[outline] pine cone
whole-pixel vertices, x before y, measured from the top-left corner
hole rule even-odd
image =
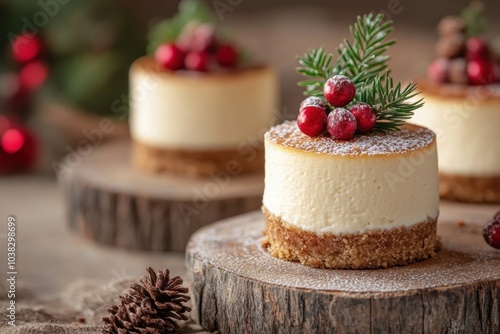
[[[137,284],[133,284],[130,288],[129,294],[120,297],[121,301],[120,305],[113,305],[108,311],[110,315],[103,318],[104,328],[103,333],[116,334],[125,334],[129,333],[146,334],[176,333],[179,329],[178,320],[188,320],[188,316],[184,313],[192,311],[191,309],[182,304],[188,301],[190,297],[186,295],[188,288],[182,286],[183,280],[178,276],[170,279],[168,270],[162,271],[160,270],[157,275],[153,269],[148,266],[149,277],[140,277],[141,285]]]

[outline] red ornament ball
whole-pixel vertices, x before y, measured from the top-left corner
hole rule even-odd
[[[29,90],[35,90],[45,83],[49,73],[49,69],[46,63],[42,61],[34,61],[27,64],[21,69],[20,74],[20,80],[22,87],[23,87]]]
[[[491,51],[487,43],[482,38],[476,37],[475,38],[471,38],[467,40],[466,45],[466,54],[468,60],[491,60]]]
[[[13,119],[4,116],[0,116],[0,174],[5,174],[23,171],[30,169],[34,164],[36,160],[37,148],[37,141],[31,131],[27,128]]]
[[[349,111],[353,114],[356,119],[357,123],[357,133],[366,133],[372,130],[375,126],[377,118],[376,114],[373,108],[369,105],[365,103],[357,103],[352,105]]]
[[[222,67],[230,68],[236,66],[238,62],[238,53],[236,49],[232,45],[226,44],[225,45],[221,45],[217,50],[215,56],[217,63]]]
[[[352,138],[357,128],[357,124],[355,116],[351,112],[346,109],[342,108],[337,108],[332,110],[328,116],[327,121],[327,129],[333,139],[338,140],[347,140]]]
[[[335,75],[327,81],[324,87],[324,96],[329,103],[335,107],[342,107],[350,103],[354,98],[356,91],[354,83],[347,77],[343,75]]]
[[[185,55],[183,51],[176,45],[172,43],[168,44],[163,44],[158,47],[155,52],[154,56],[157,62],[163,67],[169,70],[174,71],[178,70],[182,68],[184,64]]]
[[[328,103],[323,100],[322,98],[314,96],[310,96],[303,101],[300,106],[301,109],[306,106],[317,106],[323,109],[328,113],[329,111],[329,107]]]
[[[498,219],[494,219],[485,225],[483,231],[483,236],[486,242],[491,246],[495,248],[500,249],[500,220]]]
[[[186,56],[185,63],[185,67],[189,70],[201,72],[207,72],[209,69],[210,61],[210,57],[208,53],[204,52],[191,52]]]
[[[35,36],[31,34],[22,34],[15,39],[12,43],[12,55],[15,60],[19,62],[27,62],[32,60],[36,58],[41,54],[42,50],[42,45],[39,39]]]
[[[299,114],[297,120],[297,124],[300,130],[305,134],[312,137],[320,135],[326,130],[327,113],[324,109],[318,106],[311,105],[307,105],[300,108]]]
[[[429,65],[428,70],[428,77],[432,82],[439,83],[444,83],[448,81],[449,71],[449,62],[447,59],[443,58],[439,58],[434,61]]]
[[[487,60],[482,60],[473,60],[469,61],[467,67],[467,71],[470,85],[485,85],[493,83],[495,79],[494,68],[494,64]]]

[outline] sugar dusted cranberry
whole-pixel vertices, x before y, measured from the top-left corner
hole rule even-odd
[[[439,23],[438,26],[438,30],[441,36],[447,36],[451,35],[462,34],[464,33],[466,29],[466,25],[463,19],[459,17],[455,16],[446,16],[448,17],[444,17]]]
[[[449,61],[448,80],[452,83],[464,85],[468,85],[469,81],[467,73],[467,62],[465,58],[457,58]]]
[[[305,134],[312,137],[317,136],[323,133],[326,129],[326,125],[327,115],[324,109],[317,106],[310,105],[302,107],[299,113],[297,120],[297,124],[300,130]]]
[[[497,220],[493,220],[486,224],[483,230],[483,236],[486,242],[491,246],[495,248],[500,249],[500,220],[496,219]]]
[[[438,57],[450,59],[452,58],[464,56],[466,49],[466,41],[462,34],[456,34],[454,35],[446,36],[439,39],[436,45],[436,53]]]
[[[482,38],[476,37],[468,39],[466,43],[467,57],[468,60],[491,60],[491,52],[489,46]]]
[[[311,96],[307,98],[301,103],[300,108],[304,107],[305,106],[317,106],[327,111],[328,111],[329,107],[327,102],[325,102],[322,98],[314,96]]]
[[[373,108],[369,105],[365,103],[357,103],[352,105],[349,111],[353,114],[356,119],[357,123],[357,132],[362,133],[366,133],[372,130],[376,123],[377,117],[375,112]]]
[[[183,65],[184,61],[184,53],[177,45],[173,44],[163,44],[158,47],[155,52],[155,58],[158,63],[165,68],[173,71],[181,69]]]
[[[353,99],[356,93],[356,89],[354,83],[347,77],[343,75],[335,75],[327,81],[324,87],[324,96],[328,102],[332,105],[336,107],[341,107],[345,106],[350,103]]]
[[[210,62],[210,57],[208,53],[204,52],[189,52],[185,59],[185,64],[186,68],[193,71],[204,72],[208,71]]]
[[[219,47],[218,46],[215,56],[217,62],[221,67],[225,67],[230,68],[236,66],[238,62],[238,52],[232,45],[226,44]]]
[[[435,60],[429,65],[428,70],[428,79],[436,83],[444,83],[448,81],[449,65],[449,61],[444,58],[440,58]]]
[[[352,138],[357,128],[357,124],[355,116],[351,112],[346,109],[342,108],[335,108],[329,113],[327,121],[327,129],[333,139],[338,140],[347,140]]]
[[[494,65],[492,62],[485,60],[478,59],[469,61],[467,67],[467,71],[469,79],[469,83],[472,85],[484,85],[491,84],[494,80]]]

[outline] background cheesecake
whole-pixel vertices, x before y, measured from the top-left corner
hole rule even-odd
[[[440,37],[436,47],[437,59],[429,65],[428,78],[419,82],[419,88],[427,103],[411,118],[413,122],[429,127],[437,133],[440,179],[440,193],[443,198],[453,200],[484,203],[500,203],[500,142],[498,138],[498,128],[500,124],[500,68],[497,56],[486,40],[480,37],[484,32],[483,6],[476,1],[466,9],[461,17],[447,16],[439,24],[438,29]]]

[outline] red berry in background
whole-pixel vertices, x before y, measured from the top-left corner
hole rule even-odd
[[[356,103],[350,107],[349,111],[353,114],[356,119],[357,123],[357,133],[366,133],[372,130],[375,126],[377,118],[376,114],[373,108],[369,105],[365,103]]]
[[[448,59],[440,58],[435,60],[429,65],[428,70],[428,77],[432,82],[439,83],[444,83],[448,81],[449,69],[449,63]]]
[[[36,161],[37,149],[37,142],[35,137],[29,129],[15,120],[4,116],[0,116],[0,174],[4,174],[18,172],[26,170],[32,167]]]
[[[184,56],[185,58],[184,52],[176,45],[171,43],[169,44],[164,44],[159,46],[156,50],[154,55],[157,62],[166,69],[174,71],[182,68],[184,63]]]
[[[342,107],[350,103],[354,98],[356,91],[355,85],[350,79],[343,75],[335,75],[327,81],[324,87],[324,96],[328,102],[332,105],[336,107]]]
[[[500,249],[500,220],[496,219],[498,220],[493,220],[486,224],[483,230],[483,236],[486,242],[491,246],[495,248]]]
[[[494,66],[494,70],[495,82],[500,82],[500,64],[495,64]]]
[[[215,56],[217,63],[222,67],[230,68],[236,66],[238,62],[238,54],[237,50],[231,45],[227,44],[226,45],[222,45],[219,47],[217,49]]]
[[[42,44],[38,38],[30,34],[22,34],[13,41],[12,46],[12,54],[14,59],[19,62],[26,62],[30,61],[34,59],[40,55],[42,51]]]
[[[491,60],[491,51],[487,43],[481,38],[475,37],[476,38],[471,38],[467,40],[466,45],[466,55],[468,60]]]
[[[467,71],[469,79],[469,83],[472,85],[485,85],[490,84],[494,82],[494,64],[487,60],[470,60],[467,66]]]
[[[215,48],[217,43],[216,38],[216,32],[215,27],[209,24],[202,24],[197,27],[194,32],[191,42],[191,51],[206,52],[213,52]]]
[[[27,64],[21,69],[20,74],[20,80],[22,87],[23,87],[29,90],[35,90],[41,86],[45,82],[47,78],[49,73],[49,69],[46,63],[41,61],[34,61]]]
[[[350,112],[346,109],[342,108],[335,108],[329,113],[327,120],[327,129],[333,139],[338,140],[347,140],[352,138],[357,128],[357,124],[355,116]]]
[[[323,133],[326,129],[326,125],[327,115],[324,109],[320,107],[311,105],[302,107],[299,113],[297,120],[297,124],[300,130],[305,134],[312,137],[317,136]]]
[[[328,113],[329,111],[329,107],[328,103],[323,100],[322,98],[313,96],[310,96],[303,101],[300,106],[301,109],[306,106],[317,106],[323,109]]]
[[[188,69],[193,71],[204,72],[208,71],[210,63],[210,57],[208,53],[204,52],[189,52],[185,59],[185,67]]]

